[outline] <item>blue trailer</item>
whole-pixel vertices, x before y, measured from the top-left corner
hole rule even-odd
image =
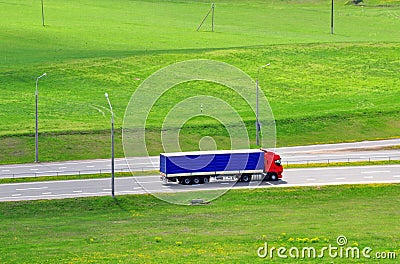
[[[242,150],[227,150],[205,151],[182,152],[170,153],[160,153],[160,170],[161,178],[164,183],[171,182],[176,182],[187,185],[192,184],[198,184],[207,183],[211,180],[225,179],[228,178],[245,182],[251,181],[253,175],[258,175],[263,176],[265,172],[265,150],[255,149],[246,149]]]

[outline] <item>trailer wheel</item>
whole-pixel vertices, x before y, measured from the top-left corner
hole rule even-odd
[[[194,177],[193,180],[193,184],[200,184],[201,183],[201,179],[198,177]]]
[[[270,175],[270,180],[273,181],[277,181],[278,180],[278,176],[274,173]]]
[[[240,181],[245,182],[250,182],[251,180],[251,176],[246,174],[245,174],[241,176]]]
[[[202,183],[206,184],[209,183],[209,177],[205,176],[207,177],[202,177],[201,182]]]
[[[188,185],[192,184],[192,179],[188,177],[184,177],[182,180],[182,184],[184,185]]]

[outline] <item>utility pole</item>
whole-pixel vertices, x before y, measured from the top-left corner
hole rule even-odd
[[[259,137],[260,131],[259,112],[259,76],[260,70],[268,66],[270,66],[269,62],[268,64],[262,66],[258,68],[257,74],[256,85],[256,145],[259,146],[260,146],[260,141]]]
[[[213,2],[212,7],[212,32],[214,32],[214,13],[215,5]]]

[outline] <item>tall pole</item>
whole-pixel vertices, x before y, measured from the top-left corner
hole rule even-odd
[[[44,13],[44,5],[43,0],[41,0],[41,4],[42,14],[42,26],[44,27],[45,26]]]
[[[331,3],[331,34],[334,34],[334,0],[332,0]]]
[[[256,83],[256,145],[259,146],[260,146],[260,141],[259,137],[260,131],[259,114],[259,76],[260,70],[268,66],[270,66],[269,62],[268,64],[262,66],[258,68]]]
[[[112,198],[115,198],[115,194],[114,169],[115,168],[114,163],[114,113],[108,95],[108,93],[105,93],[105,98],[106,96],[109,105],[111,114],[112,114],[111,121],[111,192]]]
[[[213,2],[212,7],[212,33],[214,30],[214,13],[215,5]]]
[[[260,131],[259,124],[259,82],[258,77],[260,68],[259,67],[256,82],[256,145],[259,146],[259,129]]]
[[[36,82],[35,99],[35,163],[38,163],[39,161],[38,156],[39,152],[38,147],[38,83],[39,79],[47,75],[46,73],[45,73],[40,76],[36,78]]]

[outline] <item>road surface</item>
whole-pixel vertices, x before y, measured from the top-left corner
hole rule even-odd
[[[284,165],[289,164],[323,163],[332,162],[343,162],[377,160],[400,160],[400,149],[386,150],[382,148],[400,145],[400,139],[390,139],[392,140],[371,141],[351,143],[329,144],[278,148],[274,150],[280,154]],[[32,177],[39,176],[73,175],[80,174],[110,173],[110,159],[96,159],[98,160],[74,161],[30,164],[0,165],[0,178]],[[152,157],[140,157],[125,159],[115,159],[115,172],[129,172],[129,165],[133,171],[141,171],[158,170],[159,166],[159,156]]]
[[[301,186],[324,185],[352,184],[371,183],[400,183],[400,165],[387,165],[383,166],[336,167],[326,168],[288,169],[284,171],[284,180],[275,182],[263,182],[257,186],[253,185],[257,182],[243,183],[238,183],[232,188],[259,188],[278,187]],[[57,181],[5,184],[0,184],[0,201],[12,201],[46,199],[55,199],[76,197],[99,196],[111,195],[110,184],[111,186],[110,178],[104,179],[71,180],[65,181]],[[206,184],[187,186],[172,183],[167,185],[162,184],[158,175],[148,176],[117,178],[115,180],[115,184],[116,195],[152,193],[163,193],[189,191],[210,190],[225,189],[229,188],[225,183],[217,182]]]

